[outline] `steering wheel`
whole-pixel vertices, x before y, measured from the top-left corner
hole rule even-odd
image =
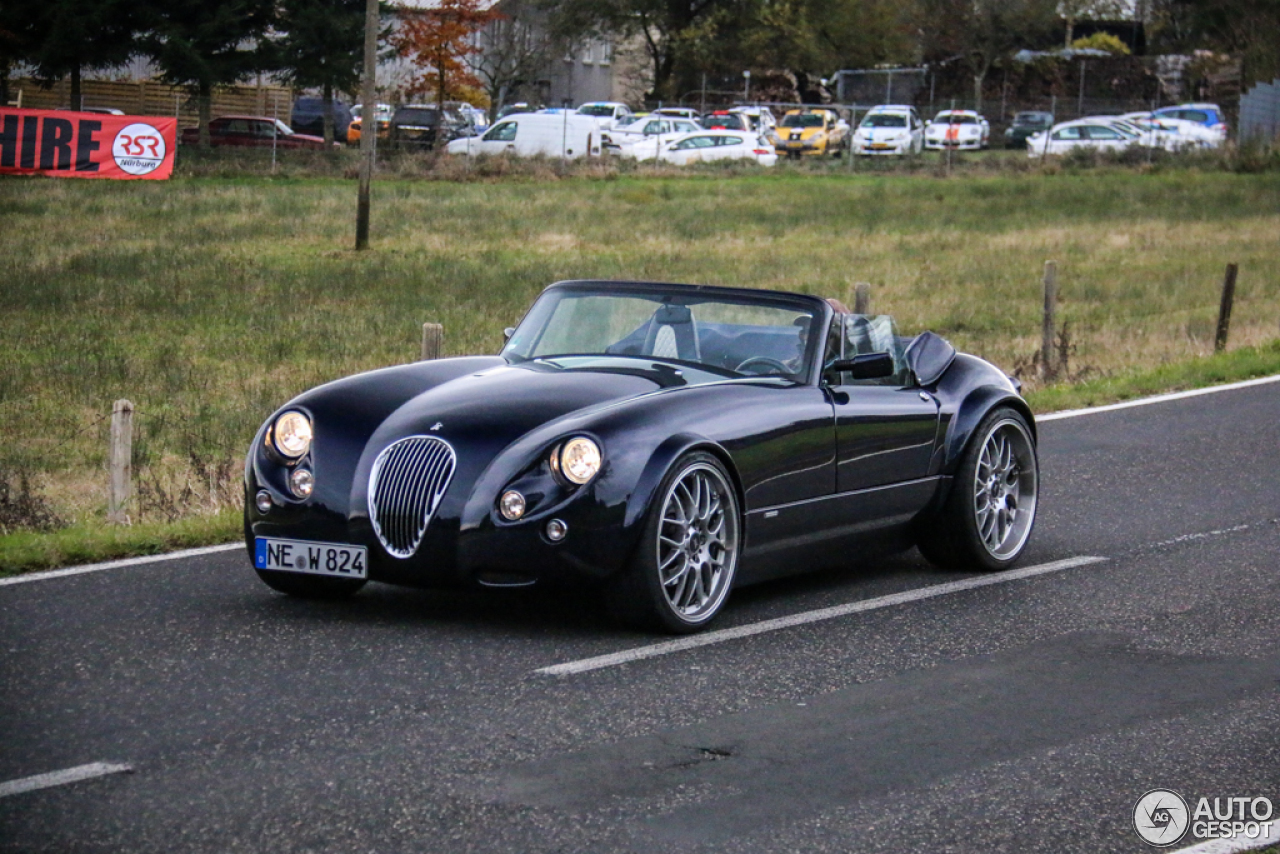
[[[756,356],[750,357],[739,363],[735,369],[738,372],[743,372],[750,367],[761,366],[775,370],[780,373],[787,374],[793,373],[792,369],[780,361],[769,357]],[[762,375],[771,371],[755,371],[755,373]]]

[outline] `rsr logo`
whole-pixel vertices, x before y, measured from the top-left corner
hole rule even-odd
[[[112,146],[112,154],[117,166],[123,171],[133,175],[143,175],[155,170],[163,163],[166,153],[164,138],[157,129],[147,123],[134,123],[123,128],[116,136]]]

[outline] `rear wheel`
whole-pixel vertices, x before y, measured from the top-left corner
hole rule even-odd
[[[609,590],[610,605],[615,615],[632,624],[683,634],[697,631],[710,623],[724,605],[734,580],[740,549],[740,526],[737,497],[726,469],[715,456],[702,451],[682,456],[666,475],[651,507],[642,538],[628,571]]]
[[[1023,552],[1034,524],[1038,493],[1038,464],[1035,446],[1030,429],[1022,415],[1011,409],[1000,406],[983,419],[966,449],[946,503],[941,512],[921,526],[916,541],[923,555],[935,564],[956,568],[998,570],[1012,565]]]
[[[274,590],[299,598],[332,600],[350,597],[360,590],[367,581],[362,579],[331,578],[300,573],[274,570],[255,570],[260,579]]]

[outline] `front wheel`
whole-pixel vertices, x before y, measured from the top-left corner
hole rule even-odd
[[[735,578],[740,549],[740,525],[737,496],[724,465],[712,454],[697,451],[680,458],[664,478],[651,507],[637,551],[630,566],[609,591],[611,610],[625,622],[678,634],[692,633],[705,627],[721,611]]]
[[[1012,565],[1021,554],[1029,538],[1036,515],[1038,491],[1038,464],[1035,445],[1029,426],[1020,413],[1000,406],[983,419],[966,449],[946,503],[940,513],[924,523],[918,533],[917,544],[926,558],[938,565],[956,568],[998,570]]]

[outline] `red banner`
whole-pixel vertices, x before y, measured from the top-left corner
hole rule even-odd
[[[176,118],[124,116],[77,112],[18,109],[0,107],[0,174],[41,174],[64,177],[129,179],[168,179],[172,172],[176,148]]]

